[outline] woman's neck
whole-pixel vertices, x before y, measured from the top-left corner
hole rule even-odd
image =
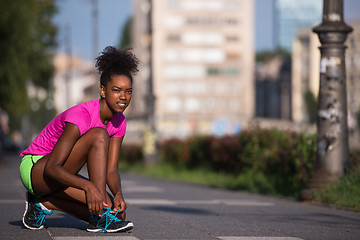
[[[105,99],[100,99],[99,103],[100,107],[100,118],[103,124],[107,125],[111,119],[115,114],[111,111],[106,102]]]

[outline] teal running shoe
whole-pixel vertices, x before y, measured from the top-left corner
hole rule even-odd
[[[45,217],[48,215],[52,214],[53,210],[48,211],[43,209],[42,208],[39,203],[37,197],[36,197],[28,192],[27,193],[27,198],[26,203],[25,210],[22,221],[24,226],[29,229],[36,230],[38,230],[44,228]]]
[[[110,232],[108,233],[117,232],[124,232],[130,230],[134,227],[134,224],[130,221],[124,221],[116,217],[118,211],[115,213],[111,213],[111,209],[107,207],[104,207],[102,216],[92,215],[91,213],[89,220],[89,225],[88,223],[87,231],[92,232],[106,232],[104,233]]]

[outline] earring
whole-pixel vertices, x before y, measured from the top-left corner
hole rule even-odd
[[[101,98],[104,99],[105,99],[105,95],[101,95]]]

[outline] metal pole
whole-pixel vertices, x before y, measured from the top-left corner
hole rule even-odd
[[[320,67],[320,84],[318,100],[317,135],[317,154],[318,168],[315,174],[310,181],[308,189],[302,191],[301,196],[304,200],[311,200],[315,191],[330,184],[342,175],[348,163],[349,157],[348,129],[347,124],[347,110],[346,87],[345,64],[345,48],[344,43],[348,34],[352,31],[351,27],[344,23],[343,16],[343,0],[324,0],[322,24],[313,28],[313,31],[318,34],[321,44],[320,50],[321,54]]]
[[[71,100],[70,87],[72,75],[72,53],[71,34],[71,27],[70,23],[67,23],[65,26],[65,40],[66,52],[68,55],[68,60],[66,72],[64,78],[65,76],[65,109],[69,108],[70,107],[72,103]]]
[[[147,122],[147,126],[144,133],[144,165],[152,165],[156,163],[157,159],[157,149],[156,145],[157,139],[155,123],[155,102],[156,98],[154,94],[153,84],[152,59],[152,13],[153,9],[152,0],[146,0],[149,8],[147,14],[147,28],[148,32],[147,32],[149,40],[148,46],[149,60],[148,65],[149,69],[148,86],[148,91],[145,97],[146,104],[147,108],[146,110]]]
[[[93,54],[93,59],[94,61],[98,54],[98,0],[92,0],[92,13],[93,31],[93,48],[92,46]]]

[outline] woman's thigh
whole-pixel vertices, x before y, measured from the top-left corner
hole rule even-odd
[[[95,141],[100,138],[109,138],[105,129],[99,128],[93,128],[83,135],[79,139],[75,144],[68,157],[64,162],[63,166],[69,173],[76,174],[80,171],[87,161],[88,155],[91,148]],[[44,171],[46,163],[51,157],[50,153],[39,160],[33,167],[31,176],[33,188],[35,193],[39,195],[45,195],[66,187],[55,180],[48,177],[44,174]]]

